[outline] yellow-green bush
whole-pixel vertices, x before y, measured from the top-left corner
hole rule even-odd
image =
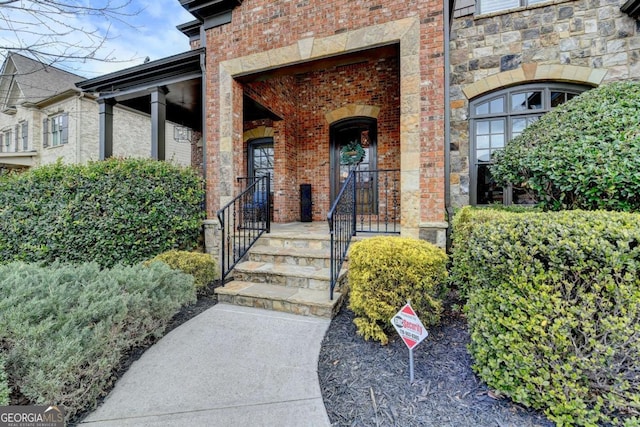
[[[443,250],[427,242],[415,239],[395,237],[375,237],[357,242],[350,249],[348,278],[350,289],[350,308],[356,315],[354,322],[358,329],[358,333],[368,340],[373,339],[387,345],[388,339],[387,332],[394,330],[389,320],[408,300],[425,326],[439,323],[442,306],[441,299],[445,291],[447,256]]]
[[[538,213],[492,212],[466,209],[454,228],[453,277],[465,280],[468,300],[465,306],[471,337],[470,351],[474,359],[474,369],[487,384],[522,404],[545,411],[548,417],[559,425],[640,425],[640,275],[640,215],[599,211],[573,211]]]
[[[172,250],[160,254],[153,258],[150,262],[159,261],[163,262],[173,268],[193,276],[196,289],[199,293],[204,291],[207,286],[219,277],[218,268],[217,264],[211,255],[203,253],[176,250]]]

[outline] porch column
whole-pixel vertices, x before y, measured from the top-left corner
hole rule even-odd
[[[157,87],[151,90],[151,158],[158,160],[165,160],[165,145],[166,137],[165,133],[166,119],[166,96],[167,90],[163,87]]]
[[[99,107],[99,160],[104,160],[113,156],[113,106],[116,102],[111,99],[99,99],[97,100]]]

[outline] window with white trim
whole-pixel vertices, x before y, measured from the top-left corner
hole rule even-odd
[[[43,147],[54,146],[59,146],[68,143],[68,113],[63,114],[57,115],[52,117],[43,119]]]
[[[63,123],[62,118],[64,116],[60,115],[51,118],[51,142],[52,146],[62,145],[62,135]]]
[[[2,136],[3,136],[2,140],[4,145],[4,152],[9,152],[13,151],[11,145],[13,140],[12,139],[12,130],[10,129],[6,129],[2,131]]]
[[[527,126],[534,122],[546,112],[576,96],[589,88],[583,85],[550,84],[533,84],[514,87],[489,94],[470,102],[470,134],[471,138],[470,155],[470,204],[475,205],[483,205],[499,203],[508,205],[513,204],[529,204],[535,202],[524,189],[511,186],[504,188],[497,185],[491,176],[490,167],[493,163],[493,154],[503,149],[508,141],[521,134]]]
[[[503,11],[507,10],[522,7],[526,7],[535,4],[544,2],[549,0],[478,0],[476,4],[478,9],[477,14],[484,14]]]

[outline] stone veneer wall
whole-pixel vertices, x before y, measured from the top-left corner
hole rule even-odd
[[[241,171],[235,157],[243,134],[241,117],[242,95],[241,84],[236,80],[242,76],[338,55],[354,53],[384,45],[398,44],[400,67],[400,135],[402,182],[402,234],[418,237],[423,224],[444,229],[444,107],[443,6],[442,2],[387,0],[373,5],[369,2],[342,0],[330,2],[315,0],[284,2],[256,1],[242,3],[234,9],[232,23],[206,30],[207,60],[207,117],[205,127],[207,131],[207,209],[209,218],[215,218],[214,211],[234,195],[230,183]],[[274,134],[286,135],[295,130],[283,123],[284,129],[278,129],[277,121],[274,125]]]
[[[450,98],[451,118],[451,197],[454,207],[469,204],[469,158],[470,154],[469,115],[469,101],[476,97],[505,87],[541,81],[573,82],[595,86],[603,82],[640,78],[640,23],[619,11],[622,0],[579,0],[575,1],[556,1],[510,11],[476,16],[470,15],[454,18],[450,38],[451,78]]]

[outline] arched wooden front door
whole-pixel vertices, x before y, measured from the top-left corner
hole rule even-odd
[[[369,117],[356,117],[341,120],[332,124],[330,130],[330,163],[331,167],[330,180],[331,198],[332,204],[337,196],[350,171],[354,169],[360,171],[377,170],[377,120]],[[374,197],[377,193],[375,189],[375,180],[371,179],[368,174],[360,174],[358,181],[358,192],[356,196],[358,200],[358,214],[365,214],[375,213],[376,202]],[[355,142],[360,145],[364,151],[364,156],[358,164],[351,164],[345,160],[344,151],[345,147]]]

